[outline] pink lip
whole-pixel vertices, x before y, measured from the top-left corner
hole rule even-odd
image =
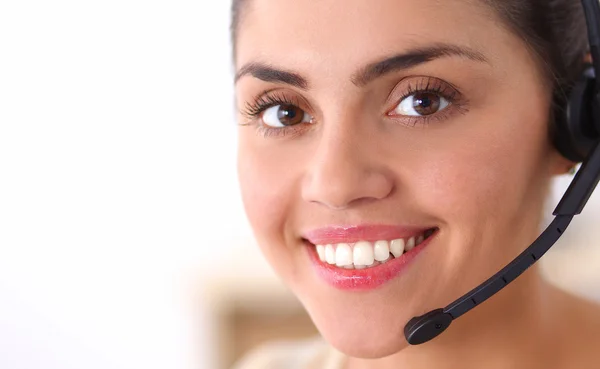
[[[337,244],[340,243],[355,243],[361,241],[375,242],[381,240],[391,240],[403,238],[407,238],[419,235],[434,227],[411,227],[380,225],[355,225],[353,226],[334,226],[311,230],[304,234],[303,238],[315,245]]]
[[[336,288],[342,290],[373,290],[398,277],[402,274],[422,251],[427,247],[437,234],[437,230],[436,232],[415,248],[399,257],[380,265],[370,268],[358,270],[350,270],[344,269],[322,262],[319,258],[314,244],[308,244],[307,248],[310,259],[318,275],[326,282]],[[408,236],[415,234],[411,231]],[[403,238],[402,236],[398,237],[396,233],[396,238]],[[363,241],[369,239],[359,238]],[[389,239],[384,237],[378,239]],[[349,242],[345,237],[345,242]]]

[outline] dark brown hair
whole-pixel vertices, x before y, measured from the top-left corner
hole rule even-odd
[[[581,76],[584,65],[584,59],[588,49],[588,43],[586,25],[581,0],[483,0],[489,5],[498,11],[509,28],[524,40],[538,60],[549,80],[554,86],[554,102],[563,108],[573,85]]]
[[[524,40],[539,62],[550,83],[554,85],[555,103],[564,107],[565,100],[574,84],[581,75],[583,67],[583,61],[588,49],[587,35],[583,10],[580,0],[481,0],[497,11],[506,26]],[[235,61],[235,46],[242,16],[251,0],[232,0],[232,15],[231,32],[234,59]]]

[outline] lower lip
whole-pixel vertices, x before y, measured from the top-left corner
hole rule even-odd
[[[341,268],[322,262],[318,256],[315,245],[310,244],[307,246],[309,255],[313,265],[318,275],[335,288],[342,290],[372,290],[379,287],[401,275],[408,267],[416,257],[420,254],[436,235],[435,233],[422,243],[408,252],[404,253],[401,257],[397,258],[375,267],[357,270],[357,269],[350,270]]]

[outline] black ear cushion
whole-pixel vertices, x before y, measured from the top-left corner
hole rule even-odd
[[[594,96],[594,88],[595,80],[592,68],[587,68],[581,79],[572,89],[566,111],[555,111],[556,123],[554,138],[554,144],[562,155],[573,162],[580,162],[584,160],[598,142],[599,135],[594,124],[595,117],[599,117]]]
[[[568,118],[570,106],[568,106],[566,111],[564,105],[554,108],[554,118],[555,124],[552,128],[552,135],[554,146],[562,156],[573,162],[578,163],[584,161],[584,156],[577,150],[570,131],[569,130]]]

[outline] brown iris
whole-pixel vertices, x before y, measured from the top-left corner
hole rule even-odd
[[[424,116],[431,115],[437,112],[441,105],[441,97],[433,93],[425,92],[414,94],[413,103],[413,107],[417,113]]]
[[[277,112],[277,117],[281,124],[285,126],[290,126],[298,124],[303,122],[304,116],[304,111],[296,106],[290,105],[281,105]]]

